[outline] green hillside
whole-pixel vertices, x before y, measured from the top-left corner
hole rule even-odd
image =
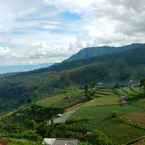
[[[107,55],[95,57],[87,60],[81,60],[69,62],[65,61],[59,64],[54,65],[49,68],[36,70],[31,72],[14,74],[4,75],[0,76],[0,100],[1,104],[0,108],[0,112],[7,111],[18,107],[25,104],[37,101],[38,99],[50,96],[61,89],[71,86],[78,86],[83,87],[87,82],[88,84],[92,82],[105,84],[107,86],[112,86],[118,84],[127,84],[129,80],[135,80],[133,81],[139,80],[145,76],[145,45],[141,44],[139,45],[135,45],[136,47],[125,51],[118,54]]]
[[[92,47],[82,49],[76,54],[69,58],[67,61],[74,61],[79,60],[88,59],[99,56],[107,55],[111,54],[115,54],[126,51],[127,50],[133,49],[138,48],[136,47],[143,45],[141,44],[131,44],[126,46],[120,47],[114,47],[108,46]]]
[[[64,89],[56,93],[55,96],[47,97],[40,100],[33,104],[21,107],[15,111],[2,116],[0,119],[0,133],[1,138],[7,138],[11,140],[13,144],[17,143],[18,145],[24,142],[30,142],[30,144],[36,144],[42,141],[43,137],[52,137],[63,138],[67,137],[74,138],[78,138],[82,143],[89,142],[89,144],[106,145],[119,145],[126,144],[132,141],[145,135],[145,125],[141,122],[145,120],[144,97],[140,96],[141,92],[143,93],[143,90],[137,86],[113,89],[104,87],[97,86],[93,87],[93,89],[90,85],[89,89],[94,92],[89,101],[84,97],[84,90],[76,87]],[[120,96],[125,95],[132,98],[128,100],[128,104],[124,105],[120,103]],[[140,120],[136,120],[134,116],[140,116]],[[53,118],[53,124],[48,124]],[[57,114],[62,114],[61,116],[57,116]],[[63,127],[63,135],[61,131]]]

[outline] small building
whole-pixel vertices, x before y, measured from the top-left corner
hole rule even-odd
[[[44,145],[78,145],[79,143],[80,142],[76,139],[71,139],[57,138],[44,138],[43,142],[41,143]]]
[[[120,104],[123,105],[129,104],[128,103],[128,96],[121,96],[120,99]]]
[[[59,114],[61,113],[57,114],[57,117],[62,117],[63,114]]]

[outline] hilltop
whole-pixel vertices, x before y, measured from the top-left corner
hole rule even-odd
[[[92,47],[90,47],[81,49],[78,53],[74,54],[73,56],[66,60],[67,61],[73,61],[80,60],[89,59],[94,57],[106,55],[113,54],[117,54],[128,50],[133,49],[140,47],[141,47],[144,45],[142,44],[137,43],[135,44],[136,43],[124,46],[117,47],[109,46]]]

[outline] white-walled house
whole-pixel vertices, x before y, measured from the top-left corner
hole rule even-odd
[[[41,144],[46,145],[78,145],[79,143],[80,142],[76,139],[71,139],[57,138],[44,138],[43,143]]]

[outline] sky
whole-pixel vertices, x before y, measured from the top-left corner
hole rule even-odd
[[[105,45],[123,45],[131,43],[145,43],[145,0],[0,0],[0,65],[28,64],[32,64],[49,63],[59,62],[69,57],[73,54],[77,52],[82,48],[87,47]]]

